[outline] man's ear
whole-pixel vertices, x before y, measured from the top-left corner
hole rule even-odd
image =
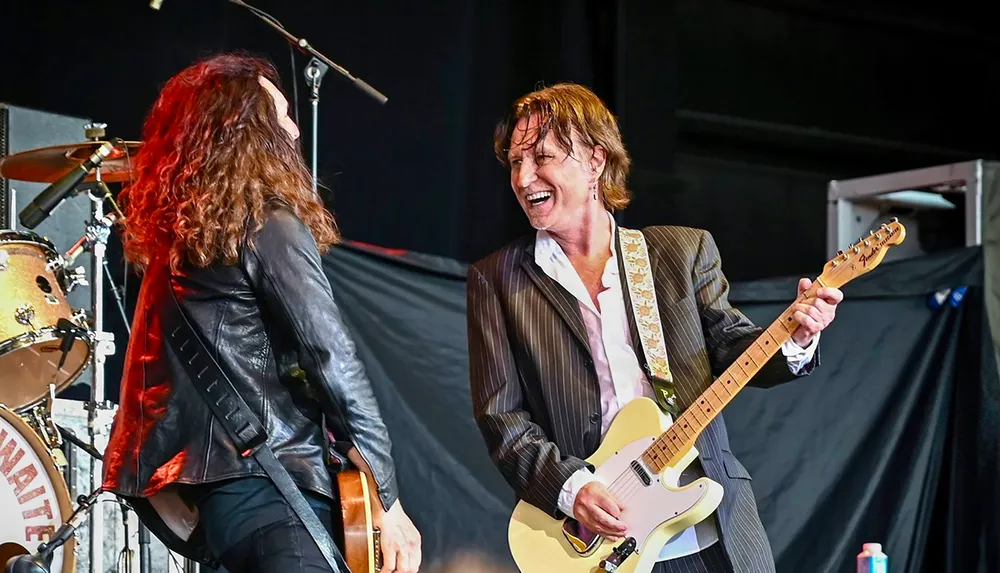
[[[606,166],[607,152],[601,145],[595,145],[592,150],[590,161],[591,170],[594,175],[595,179],[601,177]]]

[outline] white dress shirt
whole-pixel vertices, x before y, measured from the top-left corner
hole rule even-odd
[[[602,284],[605,289],[597,295],[600,306],[599,312],[584,284],[559,244],[544,229],[536,232],[535,263],[550,277],[561,285],[578,300],[581,316],[588,334],[589,345],[600,387],[602,440],[619,409],[632,400],[642,396],[655,400],[652,387],[641,367],[631,344],[631,335],[617,259],[617,246],[614,240],[616,226],[613,217],[608,213],[611,227],[610,256],[602,275]],[[709,518],[685,530],[666,543],[660,555],[659,561],[677,558],[700,551],[717,542],[719,538],[714,512]],[[573,515],[573,507],[577,492],[590,481],[602,481],[586,467],[571,476],[563,486],[558,502],[559,510],[568,515]],[[797,372],[811,361],[818,343],[818,334],[805,350],[790,340],[781,347],[793,372]],[[700,464],[693,464],[682,474],[681,483],[689,483],[699,476]],[[664,331],[671,327],[664,324]]]

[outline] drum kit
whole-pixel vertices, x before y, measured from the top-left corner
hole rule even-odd
[[[22,225],[31,229],[63,202],[86,190],[93,206],[85,234],[62,254],[51,241],[29,230],[14,230],[14,212],[10,213],[11,230],[0,230],[0,447],[0,503],[0,571],[34,571],[43,570],[70,573],[77,569],[72,532],[86,519],[90,522],[90,572],[103,572],[103,511],[89,511],[102,492],[96,463],[90,464],[90,495],[78,498],[75,512],[65,474],[67,463],[64,440],[100,460],[102,448],[98,444],[101,422],[114,407],[104,400],[103,361],[115,352],[113,335],[103,332],[104,293],[105,249],[114,221],[124,218],[105,183],[129,182],[140,143],[104,140],[104,124],[85,125],[86,142],[23,151],[0,159],[0,175],[8,179],[51,184],[19,213]],[[57,423],[52,414],[57,395],[78,380],[90,366],[91,398],[83,407],[88,413],[89,442]],[[90,285],[92,293],[90,309],[73,309],[66,296],[78,286],[88,286],[87,268],[72,268],[75,259],[84,251],[91,252]],[[124,303],[113,281],[109,281],[120,310],[125,319]]]

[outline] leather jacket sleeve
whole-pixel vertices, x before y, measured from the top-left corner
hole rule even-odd
[[[372,470],[383,507],[388,510],[399,496],[388,431],[382,419],[374,393],[362,363],[356,355],[354,342],[336,303],[328,280],[323,271],[319,252],[309,229],[287,208],[274,209],[246,252],[245,261],[251,282],[262,306],[272,320],[281,321],[285,331],[294,333],[298,343],[299,365],[313,383],[325,414],[348,434],[337,439],[349,439]]]

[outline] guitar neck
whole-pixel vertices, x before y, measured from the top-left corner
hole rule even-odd
[[[704,429],[789,339],[798,327],[793,318],[793,307],[798,301],[815,295],[819,288],[826,286],[839,288],[855,278],[871,271],[879,265],[890,248],[903,242],[906,235],[905,227],[894,217],[890,222],[862,237],[827,263],[822,274],[735,360],[733,364],[675,420],[669,429],[658,437],[642,454],[643,463],[657,473],[679,461],[694,445],[696,439]]]
[[[799,324],[793,320],[794,302],[755,340],[748,347],[673,423],[669,429],[658,437],[642,456],[644,463],[656,473],[680,460],[694,444],[697,437],[705,428],[791,337]],[[812,295],[822,284],[818,281],[796,301]]]

